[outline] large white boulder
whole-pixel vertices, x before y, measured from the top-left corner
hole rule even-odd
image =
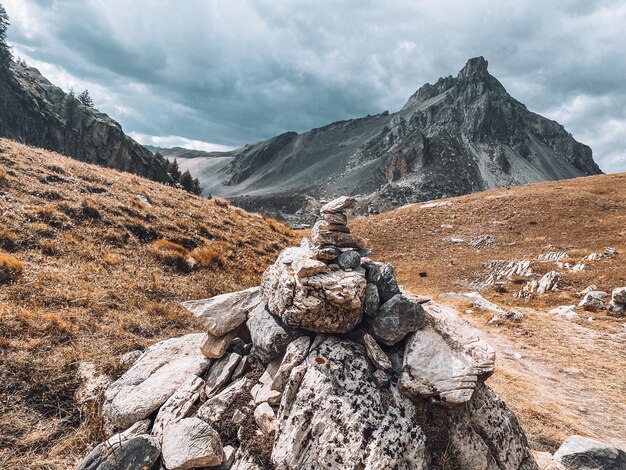
[[[126,428],[137,421],[141,420],[160,408],[189,377],[202,375],[212,361],[201,353],[200,346],[205,336],[200,333],[169,339],[150,346],[125,374],[108,387],[104,395],[103,416],[109,430]]]
[[[219,434],[208,424],[194,416],[169,424],[165,429],[162,441],[162,451],[163,463],[168,470],[184,470],[196,468],[216,466],[222,464],[223,450]]]
[[[478,383],[493,373],[495,362],[495,352],[487,343],[479,339],[462,320],[458,319],[454,309],[433,304],[426,304],[425,308],[427,315],[427,325],[410,336],[406,343],[402,373],[397,387],[405,394],[412,397],[428,398],[435,397],[443,404],[449,406],[459,405],[470,400]]]

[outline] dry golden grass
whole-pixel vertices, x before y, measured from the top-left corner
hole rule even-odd
[[[117,377],[122,371],[117,357],[124,352],[145,347],[161,339],[199,330],[192,317],[178,305],[180,301],[207,297],[256,285],[262,273],[282,248],[296,242],[291,232],[279,223],[231,207],[225,200],[210,201],[138,177],[77,162],[59,155],[0,139],[0,171],[4,178],[0,183],[0,247],[12,254],[2,252],[0,261],[18,259],[23,262],[22,276],[0,286],[0,468],[41,469],[73,469],[86,450],[101,440],[99,402],[78,406],[74,396],[79,384],[77,368],[81,361],[94,361],[99,371]],[[145,196],[149,206],[136,196]]]
[[[557,268],[555,262],[539,262],[536,255],[552,251],[567,251],[570,262],[585,262],[586,270],[579,273],[564,272],[559,291],[528,299],[517,299],[512,295],[522,288],[527,279],[515,277],[502,289],[492,288],[482,292],[485,297],[506,308],[521,308],[526,315],[521,323],[507,322],[499,327],[485,325],[493,315],[479,311],[463,317],[482,331],[482,335],[498,351],[497,370],[490,382],[517,414],[535,449],[553,450],[570,434],[583,434],[623,446],[626,441],[626,339],[625,318],[613,318],[601,312],[591,314],[593,321],[582,315],[580,320],[570,321],[546,314],[548,310],[560,305],[577,304],[581,297],[577,292],[592,284],[609,292],[616,287],[626,285],[626,174],[615,174],[502,189],[449,199],[452,205],[427,208],[411,206],[370,218],[352,221],[351,226],[356,234],[369,239],[375,258],[391,262],[396,266],[400,282],[411,291],[436,297],[442,292],[471,290],[470,284],[480,278],[490,260],[530,259],[538,276]],[[465,244],[453,244],[451,238],[468,238],[485,234],[494,235],[496,246],[476,250]],[[603,251],[609,245],[621,252],[618,256],[592,261],[581,260],[586,254]],[[472,305],[459,303],[459,311],[464,312]],[[522,353],[522,360],[514,358],[514,352]]]
[[[0,252],[0,284],[9,283],[16,280],[20,277],[24,270],[24,263],[18,259],[12,256],[7,253]]]

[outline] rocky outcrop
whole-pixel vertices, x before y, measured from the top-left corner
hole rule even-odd
[[[459,195],[492,188],[602,173],[593,159],[590,147],[576,141],[560,124],[533,113],[507,93],[501,83],[488,72],[488,63],[483,57],[469,60],[456,77],[449,76],[421,87],[398,112],[381,114],[337,122],[300,134],[291,132],[226,153],[187,159],[180,164],[198,171],[202,185],[208,193],[227,197],[245,209],[270,215],[297,223],[313,223],[323,200],[345,194],[359,195],[355,209],[359,214],[377,213],[411,203]]]
[[[372,469],[400,468],[427,469],[426,437],[419,427],[414,426],[416,410],[408,398],[404,397],[396,390],[381,390],[371,380],[370,364],[361,345],[334,337],[329,337],[313,347],[302,369],[293,374],[278,412],[278,433],[272,452],[272,459],[278,469],[315,469],[319,468]],[[302,374],[299,384],[295,378]]]
[[[287,470],[329,468],[378,470],[389,469],[467,468],[537,470],[525,436],[512,412],[484,382],[494,370],[495,352],[459,319],[454,310],[433,304],[430,299],[406,293],[397,283],[394,268],[364,257],[361,248],[323,244],[305,241],[297,248],[286,249],[264,275],[260,302],[252,312],[238,302],[224,302],[250,295],[242,292],[216,298],[205,314],[225,321],[205,323],[214,334],[236,334],[220,357],[213,361],[202,354],[207,334],[200,333],[163,341],[148,348],[105,393],[104,417],[113,427],[122,428],[144,418],[118,439],[122,457],[133,451],[138,457],[124,468],[134,470],[149,468],[159,458],[164,469],[218,468]],[[346,234],[345,209],[354,202],[345,198],[331,203],[333,231]],[[104,442],[86,460],[90,468],[107,469]],[[333,259],[317,259],[320,249],[338,253]],[[353,253],[347,263],[334,262],[345,253]],[[324,283],[309,281],[324,276]],[[375,299],[364,301],[368,291]],[[282,300],[291,289],[290,301]]]
[[[167,173],[166,168],[145,148],[126,135],[119,124],[105,114],[83,105],[44,78],[37,69],[13,63],[9,76],[0,76],[0,135],[26,144],[52,150],[82,161],[133,173],[157,181],[169,183],[171,179]],[[68,113],[68,101],[72,110]]]

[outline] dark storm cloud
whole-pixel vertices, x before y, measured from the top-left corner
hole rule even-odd
[[[350,0],[339,2],[327,0],[272,1],[268,0],[167,1],[163,0],[3,0],[13,21],[9,38],[18,51],[61,87],[90,88],[98,106],[121,122],[127,130],[146,142],[149,136],[170,136],[166,142],[175,142],[176,136],[233,147],[291,130],[302,131],[337,120],[398,109],[420,85],[457,72],[469,57],[483,55],[489,60],[491,73],[500,79],[511,94],[534,111],[561,122],[578,140],[589,144],[604,171],[626,171],[626,61],[626,8],[621,1],[506,1],[433,2],[409,0],[384,1]]]

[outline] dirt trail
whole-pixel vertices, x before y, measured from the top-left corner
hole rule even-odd
[[[485,317],[460,314],[473,328],[478,335],[492,345],[497,353],[496,372],[489,382],[505,399],[510,407],[522,417],[530,417],[533,425],[527,426],[529,437],[536,447],[553,448],[552,436],[556,439],[560,431],[581,433],[626,449],[626,382],[623,372],[626,368],[626,359],[623,354],[626,349],[626,326],[620,330],[600,332],[562,318],[554,318],[542,312],[526,310],[525,322],[542,322],[550,340],[549,344],[540,346],[527,340],[528,336],[520,333],[512,322],[497,328],[485,326]],[[539,429],[545,426],[539,434],[536,430],[539,424]],[[551,420],[541,425],[544,418]],[[551,433],[550,426],[555,428]]]

